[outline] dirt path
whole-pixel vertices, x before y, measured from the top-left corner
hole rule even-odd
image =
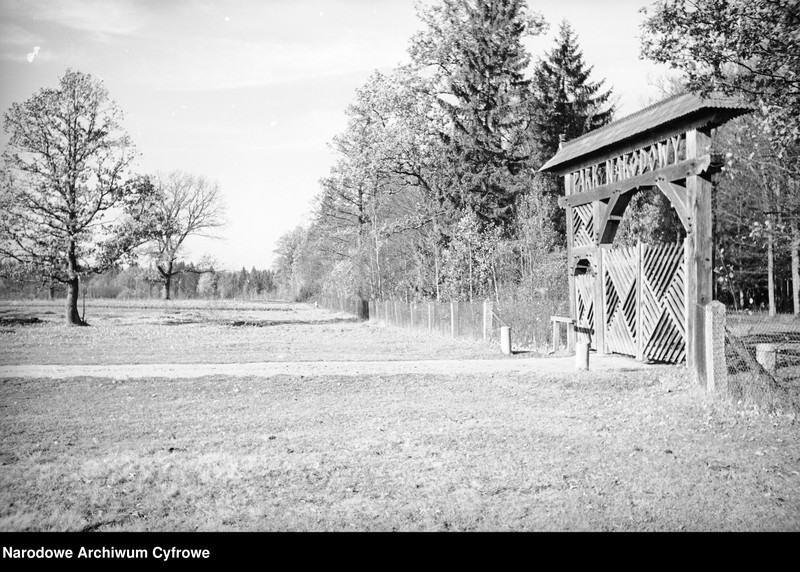
[[[533,374],[538,373],[569,373],[575,371],[575,357],[561,357],[518,359],[371,361],[298,361],[227,364],[138,364],[116,365],[10,365],[0,366],[0,378],[63,378],[88,376],[121,379],[163,377],[172,378],[188,378],[213,375],[269,377],[279,375],[354,375],[433,374],[446,375],[485,374],[512,372]],[[590,371],[623,371],[646,370],[668,366],[645,364],[626,357],[613,355],[601,356],[592,355],[590,363]]]

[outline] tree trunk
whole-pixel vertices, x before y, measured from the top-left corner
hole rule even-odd
[[[162,269],[159,264],[156,267],[161,276],[163,280],[163,288],[164,300],[171,300],[171,288],[172,278],[174,274],[173,271],[173,262],[169,261],[167,264],[166,270]]]
[[[168,274],[164,280],[164,300],[171,300],[171,283],[172,275]]]
[[[774,236],[771,224],[767,234],[768,258],[768,289],[769,311],[769,316],[773,318],[776,314],[775,295],[774,270]]]
[[[68,269],[67,267],[69,279],[67,283],[66,316],[66,325],[71,326],[76,326],[85,325],[78,312],[77,306],[79,297],[79,289],[80,285],[78,271],[78,264],[75,252],[75,245],[74,241],[70,241],[67,254]]]
[[[797,220],[793,220],[791,227],[792,236],[791,251],[792,292],[793,304],[793,312],[795,316],[800,315],[800,229]]]
[[[79,296],[79,277],[76,275],[67,282],[66,316],[66,324],[69,326],[80,326],[85,324],[81,319],[77,308]]]

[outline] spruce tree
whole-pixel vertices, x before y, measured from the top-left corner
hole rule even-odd
[[[607,124],[611,120],[614,110],[610,103],[611,91],[603,91],[604,80],[593,82],[589,80],[593,67],[586,67],[577,38],[568,22],[564,20],[560,25],[555,45],[535,67],[533,83],[534,99],[534,136],[540,155],[540,161],[545,162],[557,152],[561,135],[568,141]]]
[[[542,19],[528,14],[525,0],[446,0],[420,15],[429,28],[413,38],[410,52],[417,69],[428,68],[434,70],[441,108],[448,119],[448,128],[440,134],[450,160],[450,186],[439,200],[448,209],[451,226],[467,213],[475,213],[482,227],[498,225],[507,231],[513,222],[515,198],[526,187],[523,169],[531,158],[524,141],[531,95],[529,80],[524,77],[530,60],[522,44],[522,37],[542,31]]]
[[[603,91],[604,80],[592,83],[590,76],[593,68],[586,66],[577,38],[568,22],[564,20],[560,25],[555,45],[535,66],[531,88],[532,96],[530,137],[537,167],[557,153],[562,136],[568,141],[607,124],[611,120],[614,110],[610,103],[611,91]],[[550,196],[540,204],[549,211],[540,220],[549,220],[553,231],[562,238],[561,245],[566,243],[566,226],[565,211],[557,206],[554,198],[564,192],[559,177],[549,174],[537,174],[537,188]]]

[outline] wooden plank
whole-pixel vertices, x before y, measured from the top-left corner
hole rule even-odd
[[[687,204],[687,192],[685,187],[660,179],[656,181],[658,187],[669,200],[673,207],[676,211],[687,233],[691,231],[691,220],[689,216]]]
[[[595,258],[596,264],[596,272],[594,278],[594,284],[595,288],[594,315],[595,347],[597,353],[601,355],[605,354],[605,337],[604,333],[605,327],[604,311],[603,278],[603,248],[598,248]]]
[[[712,184],[706,178],[696,175],[686,178],[686,185],[688,197],[689,215],[692,220],[692,232],[688,234],[691,248],[688,258],[687,273],[689,297],[687,311],[693,324],[691,339],[687,339],[689,347],[687,352],[692,358],[692,366],[697,373],[697,379],[704,384],[705,372],[697,369],[703,367],[704,361],[702,325],[698,321],[698,310],[712,301],[713,275],[713,235],[711,202]],[[709,135],[698,130],[691,130],[687,135],[686,151],[689,158],[708,152],[712,141]]]
[[[576,301],[574,267],[568,273],[569,307],[569,314],[572,319],[577,319],[576,306]],[[574,245],[574,231],[572,218],[573,214],[571,208],[567,208],[566,216],[567,228],[567,256],[568,261],[574,260],[572,256]],[[573,188],[572,176],[567,174],[562,178],[564,179],[565,195],[568,196],[572,194]],[[574,336],[568,332],[573,328],[568,328],[567,350],[570,352],[574,351]]]
[[[659,180],[670,181],[681,180],[693,175],[698,175],[706,171],[710,165],[711,157],[709,153],[704,156],[683,160],[677,164],[623,180],[608,184],[585,192],[572,194],[559,198],[558,203],[563,208],[579,206],[597,200],[607,199],[616,194],[625,193],[643,186],[656,186]]]
[[[637,273],[636,284],[636,301],[637,307],[636,324],[636,334],[634,338],[637,350],[636,355],[636,359],[640,361],[644,360],[643,350],[642,313],[642,284],[644,256],[644,245],[639,241],[637,241],[636,256],[636,269]]]

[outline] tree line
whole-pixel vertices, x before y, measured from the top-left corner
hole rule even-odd
[[[614,96],[603,79],[595,80],[569,22],[560,23],[553,46],[534,61],[524,48],[524,39],[544,33],[547,23],[522,0],[445,0],[418,11],[423,28],[408,41],[410,62],[387,73],[375,72],[357,92],[347,111],[347,128],[330,143],[337,159],[321,182],[311,222],[282,235],[276,247],[276,281],[298,299],[325,296],[418,300],[550,300],[550,306],[567,299],[564,211],[556,205],[563,191],[560,181],[537,170],[560,146],[615,119]],[[718,129],[715,155],[724,163],[714,182],[716,297],[738,308],[798,308],[798,248],[800,244],[798,182],[798,6],[789,0],[692,0],[663,0],[650,7],[642,31],[642,56],[671,66],[681,73],[661,85],[664,97],[690,92],[735,94],[754,105],[754,113]],[[631,201],[617,236],[617,243],[681,241],[685,233],[667,199],[656,189],[642,188]]]
[[[173,264],[173,275],[169,299],[220,299],[255,300],[278,295],[274,272],[270,269],[259,270],[254,267],[249,271],[244,267],[238,271],[219,270],[198,266],[191,262],[180,260]],[[102,273],[86,277],[80,284],[80,296],[88,298],[143,299],[165,298],[164,279],[156,265],[151,261],[147,266],[141,266],[137,263],[113,266]],[[0,297],[11,299],[29,298],[52,299],[61,298],[66,295],[66,288],[63,283],[36,275],[25,275],[25,267],[14,262],[0,263]]]

